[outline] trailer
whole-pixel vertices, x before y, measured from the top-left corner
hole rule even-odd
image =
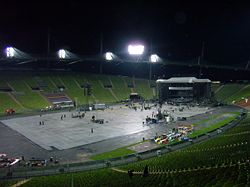
[[[95,110],[105,110],[106,109],[106,105],[104,104],[94,104],[93,107]]]

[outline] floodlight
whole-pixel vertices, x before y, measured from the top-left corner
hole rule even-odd
[[[7,58],[11,58],[15,56],[14,55],[15,51],[13,47],[7,47],[5,51],[6,55]]]
[[[129,45],[128,48],[128,53],[131,55],[142,55],[144,51],[144,46],[142,45]]]
[[[64,49],[60,49],[58,52],[58,57],[61,59],[65,59],[66,57],[66,51]]]
[[[150,62],[154,63],[159,61],[160,59],[158,55],[154,54],[153,53],[150,57]]]
[[[109,52],[106,52],[105,55],[105,59],[109,61],[113,60],[114,56],[113,53]]]

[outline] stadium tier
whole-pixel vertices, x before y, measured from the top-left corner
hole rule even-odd
[[[238,92],[245,86],[242,84],[224,84],[226,85],[222,85],[218,90],[215,95],[217,100],[221,101],[225,101],[230,97],[237,92]]]
[[[130,93],[136,92],[146,99],[152,99],[155,95],[155,81],[149,81],[144,79],[140,79],[127,77],[77,73],[40,73],[34,74],[30,73],[17,73],[11,72],[1,74],[0,79],[0,90],[2,93],[0,96],[1,105],[0,106],[0,112],[2,115],[7,108],[13,108],[19,112],[43,108],[52,104],[53,103],[51,99],[46,97],[46,94],[54,94],[60,92],[65,95],[65,97],[72,101],[76,100],[78,105],[96,103],[113,103],[128,99]],[[247,84],[228,83],[223,85],[217,84],[212,84],[212,89],[217,100],[229,104],[242,100],[250,96],[250,86]],[[86,85],[90,85],[90,96],[86,92]],[[60,97],[55,96],[55,100],[60,100]]]
[[[215,138],[199,144],[195,144],[187,148],[183,149],[164,155],[141,161],[116,168],[110,168],[86,172],[39,177],[35,177],[22,185],[23,187],[48,186],[249,186],[249,171],[250,167],[249,156],[250,151],[249,147],[250,119],[249,115],[240,125],[229,130],[225,133]],[[148,171],[148,176],[145,170],[147,165]],[[128,171],[132,171],[133,175],[129,175]]]
[[[111,103],[123,101],[129,98],[130,93],[136,92],[144,98],[147,99],[152,99],[155,93],[151,87],[148,80],[127,77],[91,74],[58,72],[54,73],[37,73],[25,72],[21,73],[9,72],[1,73],[0,80],[0,88],[2,93],[0,95],[0,114],[3,114],[7,108],[14,108],[16,111],[21,112],[37,109],[37,110],[52,105],[54,102],[66,100],[76,101],[78,105],[97,103]],[[89,91],[87,88],[89,85]]]

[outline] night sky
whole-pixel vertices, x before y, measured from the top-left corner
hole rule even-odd
[[[205,41],[204,60],[212,63],[230,65],[245,64],[250,56],[250,4],[246,1],[222,1],[218,2],[190,1],[158,1],[160,0],[148,1],[137,0],[131,1],[81,1],[72,0],[67,2],[59,1],[50,3],[43,1],[34,2],[16,1],[9,1],[1,2],[0,11],[1,22],[0,33],[0,44],[2,48],[7,45],[12,45],[21,50],[27,52],[41,54],[46,54],[47,48],[47,34],[49,29],[51,40],[51,51],[56,51],[60,48],[64,47],[73,52],[84,55],[93,55],[99,53],[100,34],[103,34],[103,51],[112,51],[117,54],[125,53],[127,44],[131,41],[139,41],[143,42],[148,50],[152,40],[153,52],[166,59],[183,61],[197,57],[201,51],[202,41]]]

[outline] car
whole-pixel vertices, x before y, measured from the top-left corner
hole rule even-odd
[[[15,113],[15,110],[13,108],[9,108],[5,110],[5,112],[7,115],[11,115]]]

